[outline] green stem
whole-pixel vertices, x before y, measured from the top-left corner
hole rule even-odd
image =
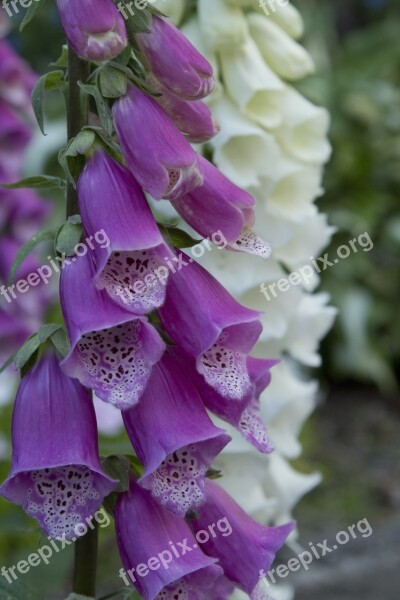
[[[68,140],[70,140],[78,134],[84,125],[87,125],[88,119],[88,97],[82,98],[81,91],[78,85],[78,81],[86,82],[90,74],[90,63],[79,58],[70,45],[68,51],[68,69],[69,91],[67,103],[67,124]],[[72,183],[68,183],[67,190],[67,218],[75,214],[79,214],[79,209],[77,193]]]
[[[69,89],[67,104],[67,123],[68,141],[75,137],[88,122],[88,104],[87,97],[83,98],[78,84],[79,80],[85,84],[90,74],[90,63],[79,58],[69,45],[68,71]],[[97,557],[98,551],[98,525],[93,523],[95,529],[90,529],[86,535],[79,537],[75,543],[75,552],[73,582],[73,593],[94,598],[96,591]],[[77,192],[72,184],[68,182],[67,191],[67,218],[79,212]]]
[[[75,559],[73,581],[73,592],[76,594],[86,596],[91,598],[95,598],[96,590],[97,561],[98,545],[98,526],[96,522],[92,524],[96,527],[92,530],[91,528],[83,537],[78,538],[75,544]]]

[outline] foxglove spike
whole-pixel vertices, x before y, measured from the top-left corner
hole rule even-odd
[[[171,119],[162,109],[155,100],[141,91],[133,85],[129,85],[127,94],[116,102],[113,107],[114,122],[128,167],[144,190],[148,192],[155,200],[177,198],[188,193],[203,183],[203,179],[199,170],[197,156],[189,143],[177,129]]]
[[[153,367],[159,360],[164,352],[165,346],[157,332],[144,317],[133,319],[131,313],[113,302],[105,291],[97,290],[92,283],[95,271],[91,256],[87,254],[78,258],[62,270],[60,289],[61,304],[71,344],[71,351],[62,364],[63,369],[69,376],[77,379],[84,385],[94,390],[99,398],[114,405],[122,410],[129,409],[137,403],[146,386]]]
[[[153,369],[151,377],[138,405],[123,414],[125,426],[133,446],[145,469],[140,483],[150,491],[166,508],[183,515],[190,509],[196,509],[204,500],[203,492],[206,474],[214,459],[231,439],[224,431],[214,426],[207,413],[195,388],[185,372],[181,370],[181,365],[168,350],[162,359]]]
[[[55,356],[46,353],[21,382],[14,406],[12,426],[12,446],[13,454],[11,471],[8,480],[0,487],[0,494],[9,500],[22,506],[27,513],[38,521],[43,530],[51,537],[65,536],[69,540],[74,534],[74,527],[95,513],[101,505],[103,500],[115,487],[116,483],[103,473],[99,461],[97,442],[97,428],[93,405],[89,394],[80,384],[64,375]]]

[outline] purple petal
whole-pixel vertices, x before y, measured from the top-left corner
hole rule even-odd
[[[56,0],[62,24],[69,42],[77,54],[84,59],[96,61],[105,61],[113,58],[123,51],[127,44],[127,38],[124,20],[112,0]]]
[[[145,600],[173,600],[178,584],[183,583],[191,587],[191,580],[188,576],[197,573],[195,584],[200,593],[203,587],[209,585],[210,577],[214,580],[222,575],[222,570],[213,564],[217,562],[203,554],[187,524],[181,517],[166,509],[153,499],[150,493],[139,486],[135,481],[131,479],[131,486],[129,492],[119,495],[115,510],[115,520],[118,546],[123,564],[133,583]],[[146,575],[141,577],[136,571],[137,567],[148,563],[153,565]],[[180,554],[179,550],[181,543],[186,543],[191,550]],[[206,600],[207,596],[199,595],[200,600]],[[177,557],[173,548],[177,548]]]
[[[170,91],[178,96],[188,100],[198,100],[207,96],[213,91],[215,84],[212,67],[208,62],[176,27],[163,18],[154,16],[153,21],[153,27],[151,33],[137,33],[136,40],[140,49],[154,74]]]
[[[121,165],[115,161],[103,150],[97,150],[87,163],[78,183],[79,204],[85,231],[92,240],[97,268],[95,282],[99,289],[105,289],[112,299],[136,315],[144,315],[161,306],[165,298],[166,278],[162,282],[154,276],[149,277],[163,265],[162,258],[165,253],[165,244],[143,192],[131,174]],[[101,233],[102,244],[95,243]]]
[[[75,525],[82,522],[98,510],[104,498],[114,489],[116,482],[107,477],[101,470],[98,453],[96,420],[92,402],[88,393],[78,382],[64,376],[54,355],[46,354],[23,379],[19,388],[13,411],[12,434],[13,455],[10,476],[0,489],[1,495],[23,507],[26,512],[37,520],[48,535],[54,538],[65,533],[67,538],[72,537]]]
[[[176,128],[174,124],[154,99],[144,93],[134,86],[129,84],[127,94],[116,102],[113,107],[113,115],[118,136],[129,168],[141,186],[156,200],[175,198],[188,193],[202,183],[202,177],[197,164],[197,156],[186,139]]]
[[[196,390],[172,353],[166,352],[163,358],[153,369],[151,377],[138,405],[123,414],[125,426],[133,446],[145,469],[141,484],[151,491],[152,495],[169,509],[183,515],[190,509],[197,507],[204,500],[203,493],[206,473],[214,459],[231,439],[224,431],[214,426],[207,413]]]
[[[8,103],[18,108],[27,109],[30,107],[32,89],[38,78],[36,74],[31,70],[28,64],[23,61],[13,49],[8,42],[4,40],[0,40],[0,97]]]
[[[98,397],[113,404],[122,410],[130,408],[137,403],[146,386],[153,366],[162,356],[165,346],[157,332],[144,318],[132,319],[132,314],[113,302],[106,292],[96,289],[92,283],[95,268],[88,254],[79,258],[62,271],[60,289],[61,303],[71,343],[71,351],[62,364],[64,370],[71,377],[75,377],[84,385],[93,389]]]
[[[219,531],[224,523],[226,535],[211,537],[201,548],[209,555],[219,559],[219,563],[224,570],[226,576],[235,583],[247,593],[251,594],[258,584],[261,570],[268,571],[274,560],[275,554],[285,542],[287,537],[294,527],[294,522],[278,527],[267,527],[259,524],[243,511],[237,503],[221,488],[209,479],[206,484],[207,490],[207,500],[197,511],[197,517],[190,522],[195,532],[205,529],[211,523],[221,523]]]

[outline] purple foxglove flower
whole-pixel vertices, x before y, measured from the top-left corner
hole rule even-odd
[[[22,167],[23,153],[32,137],[31,131],[28,125],[21,120],[16,115],[7,105],[4,101],[0,101],[0,120],[1,124],[0,133],[0,169],[9,175],[8,182],[11,182],[17,178],[17,174]]]
[[[173,600],[177,598],[186,598],[196,600],[208,600],[212,594],[213,587],[223,576],[222,569],[215,564],[216,560],[206,556],[200,549],[188,525],[182,518],[166,509],[155,500],[148,491],[142,488],[132,479],[129,491],[119,495],[115,509],[115,520],[117,540],[122,561],[127,574],[120,572],[126,583],[130,580],[145,600]]]
[[[115,487],[116,483],[103,473],[99,460],[97,442],[97,429],[93,405],[89,394],[79,383],[65,376],[61,370],[54,354],[46,354],[41,359],[23,379],[18,390],[13,413],[12,428],[12,439],[13,457],[11,471],[8,479],[0,488],[0,494],[9,500],[22,506],[27,513],[38,521],[43,530],[51,537],[63,536],[64,532],[67,539],[74,535],[74,527],[95,513],[101,505],[103,500]]]
[[[254,346],[263,329],[259,320],[261,313],[246,308],[239,304],[206,270],[182,253],[178,254],[175,265],[169,261],[176,272],[170,277],[165,304],[158,310],[163,324],[169,336],[196,361],[196,368],[204,377],[207,382],[223,396],[235,400],[241,400],[251,391],[251,383],[247,368],[247,356]]]
[[[156,200],[177,198],[187,193],[202,184],[203,180],[199,170],[197,156],[189,143],[177,129],[172,121],[155,100],[141,91],[133,85],[129,85],[127,94],[116,101],[113,107],[113,113],[116,130],[129,168],[140,185]]]
[[[161,17],[153,17],[153,30],[149,33],[137,33],[136,38],[138,45],[155,77],[161,82],[173,93],[187,100],[198,100],[207,96],[213,91],[215,84],[212,67],[208,62],[189,41],[179,29]]]
[[[37,80],[37,76],[29,67],[15,52],[9,44],[4,40],[0,40],[0,98],[14,107],[18,108],[31,110],[31,93],[34,85]]]
[[[260,395],[269,386],[271,379],[271,368],[280,362],[276,360],[260,359],[248,356],[246,364],[251,386],[248,392],[242,400],[233,402],[219,393],[205,382],[201,375],[196,371],[194,361],[184,353],[175,351],[175,356],[181,370],[188,374],[201,399],[207,408],[216,415],[233,426],[253,445],[261,452],[270,453],[273,449],[268,437],[260,410]]]
[[[123,166],[116,162],[103,150],[97,150],[87,163],[78,183],[78,193],[81,216],[86,233],[96,240],[96,233],[106,230],[107,241],[102,244],[94,243],[94,255],[97,268],[95,283],[99,289],[105,289],[112,299],[136,315],[143,315],[161,306],[164,302],[168,270],[164,265],[165,244],[143,192],[131,174]],[[159,268],[164,277],[160,278],[156,276]]]
[[[250,229],[254,225],[255,217],[254,211],[255,199],[250,194],[235,185],[224,176],[217,168],[204,158],[199,156],[199,165],[204,181],[202,186],[196,188],[186,195],[171,201],[175,209],[189,225],[204,237],[212,236],[215,232],[220,230],[228,242],[228,248],[257,255],[263,258],[268,258],[271,254],[271,246],[260,238]]]
[[[57,0],[57,4],[61,22],[69,42],[77,54],[83,59],[95,61],[107,61],[118,55],[127,45],[127,38],[124,20],[112,0]]]
[[[96,289],[92,282],[95,272],[95,267],[90,254],[78,257],[62,270],[60,286],[61,303],[72,349],[62,365],[66,374],[77,379],[84,385],[94,390],[99,398],[114,405],[121,410],[131,408],[137,403],[147,384],[153,367],[160,359],[166,347],[157,332],[144,317],[135,319],[131,313],[112,301],[105,291]]]
[[[4,227],[9,226],[12,230],[14,236],[22,243],[34,235],[37,231],[41,223],[48,215],[50,211],[50,207],[49,203],[38,196],[32,191],[28,189],[20,189],[10,190],[0,189],[0,227]],[[4,173],[0,175],[0,182],[6,182],[8,178],[4,177]]]
[[[190,509],[194,509],[204,501],[203,493],[207,471],[216,456],[227,444],[231,438],[222,430],[216,427],[210,419],[193,384],[174,357],[167,351],[161,360],[153,369],[151,377],[138,405],[123,414],[124,423],[130,439],[138,457],[146,468],[140,482],[146,488],[167,508],[183,515]]]
[[[208,479],[206,483],[207,500],[196,512],[196,517],[189,522],[196,533],[206,528],[211,523],[217,523],[221,520],[228,524],[225,535],[212,536],[201,546],[205,553],[219,559],[219,563],[228,578],[249,595],[254,593],[251,600],[266,600],[267,596],[261,594],[257,595],[257,591],[260,575],[260,571],[269,569],[274,560],[276,552],[283,546],[287,537],[294,527],[295,523],[289,523],[279,527],[268,527],[261,525],[255,521],[219,486]]]
[[[10,354],[19,348],[33,332],[37,330],[41,323],[32,324],[32,320],[27,321],[24,317],[26,316],[17,311],[11,312],[11,311],[0,306],[0,363],[2,364],[6,361]]]
[[[183,133],[187,140],[192,143],[203,143],[209,140],[219,132],[220,128],[215,122],[210,108],[203,101],[187,101],[175,95],[153,77],[149,77],[149,83],[153,89],[161,95],[155,97],[156,101],[170,117],[181,133]]]

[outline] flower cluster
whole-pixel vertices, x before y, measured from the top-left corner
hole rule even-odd
[[[319,475],[300,475],[289,465],[288,460],[299,456],[301,448],[297,438],[303,423],[314,408],[317,385],[301,374],[301,366],[315,367],[320,365],[319,343],[332,325],[336,311],[328,305],[329,299],[326,294],[312,294],[318,282],[316,274],[308,286],[296,286],[267,300],[262,293],[262,284],[272,284],[291,271],[309,263],[328,244],[333,232],[325,216],[318,211],[315,201],[323,192],[321,185],[324,163],[329,159],[331,150],[328,138],[329,116],[326,110],[314,105],[297,91],[293,84],[314,71],[313,59],[298,41],[305,28],[300,13],[290,4],[277,3],[266,14],[258,0],[198,0],[196,13],[182,25],[182,30],[213,64],[217,78],[216,89],[208,104],[221,129],[205,148],[223,174],[257,198],[257,226],[271,241],[274,251],[272,260],[261,264],[247,256],[227,253],[205,257],[203,263],[240,301],[266,313],[262,318],[263,332],[256,347],[257,355],[263,357],[276,356],[283,359],[275,369],[271,385],[261,396],[261,409],[276,451],[268,456],[255,456],[253,449],[232,429],[228,430],[234,439],[218,461],[225,474],[221,484],[258,519],[284,522],[299,499],[319,481]],[[171,16],[179,22],[182,15],[176,8],[183,3],[167,2]]]
[[[115,506],[117,538],[123,564],[127,571],[184,538],[191,550],[164,570],[155,569],[133,582],[145,600],[226,600],[236,586],[255,600],[267,600],[269,596],[259,583],[260,570],[268,569],[292,529],[293,522],[275,528],[257,524],[211,477],[211,465],[231,438],[209,418],[209,411],[234,427],[262,455],[273,451],[260,412],[259,397],[269,384],[275,361],[250,356],[262,333],[261,313],[239,304],[209,272],[179,249],[154,218],[146,195],[168,201],[194,230],[205,237],[219,230],[228,242],[227,251],[235,257],[251,254],[266,259],[272,250],[254,231],[255,198],[232,183],[213,164],[195,152],[190,142],[207,142],[218,130],[204,100],[216,87],[211,64],[170,21],[156,13],[151,16],[151,29],[133,31],[135,56],[144,68],[146,78],[130,77],[123,91],[114,97],[111,114],[121,155],[99,136],[86,154],[86,163],[78,178],[77,192],[84,233],[89,237],[104,228],[111,244],[73,260],[61,273],[60,299],[71,348],[62,360],[47,350],[22,380],[13,412],[13,460],[11,472],[0,493],[23,506],[49,536],[72,536],[76,524],[95,512],[117,483],[100,468],[95,415],[88,388],[102,401],[120,410],[129,439],[141,467],[131,472],[129,489],[119,494]],[[106,61],[124,53],[128,43],[122,18],[112,0],[58,0],[57,4],[70,47],[80,58],[93,62]],[[229,538],[213,538],[199,548],[194,536],[206,526],[225,517],[233,528]]]

